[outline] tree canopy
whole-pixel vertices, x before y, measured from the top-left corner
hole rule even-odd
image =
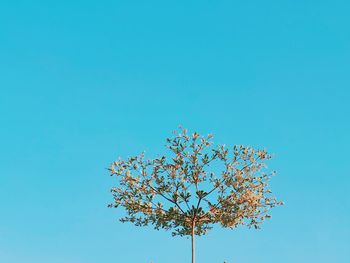
[[[130,157],[125,160],[119,159],[111,164],[109,171],[117,180],[116,186],[111,189],[113,196],[113,202],[110,207],[124,207],[126,214],[120,220],[124,222],[131,222],[138,226],[144,226],[151,224],[157,229],[172,230],[172,235],[203,235],[217,223],[226,228],[234,228],[240,225],[258,228],[265,219],[270,217],[269,209],[283,203],[276,200],[268,186],[268,182],[274,173],[267,170],[266,163],[271,157],[265,150],[242,146],[234,146],[230,149],[224,145],[216,145],[212,143],[213,135],[201,136],[196,132],[190,135],[182,128],[179,133],[166,140],[166,146],[171,153],[167,156],[163,156],[153,159],[146,159],[144,153]]]

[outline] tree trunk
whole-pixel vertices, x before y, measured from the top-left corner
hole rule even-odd
[[[195,221],[194,223],[193,221],[192,226],[191,240],[192,248],[192,263],[195,263]]]

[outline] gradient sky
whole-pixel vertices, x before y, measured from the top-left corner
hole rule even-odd
[[[279,172],[272,182],[274,193],[287,204],[273,210],[271,219],[264,224],[262,230],[239,229],[232,231],[217,227],[206,236],[198,239],[198,262],[258,263],[348,263],[350,257],[349,138],[350,130],[349,111],[350,95],[350,30],[349,1],[329,0],[257,1],[77,1],[18,1],[2,0],[0,4],[0,226],[0,261],[6,263],[139,263],[143,262],[166,263],[190,262],[190,239],[172,238],[170,233],[117,222],[120,211],[106,208],[111,199],[109,189],[114,182],[105,168],[119,156],[125,157],[145,150],[150,158],[163,150],[164,140],[180,124],[188,128],[190,132],[213,133],[215,142],[229,145],[242,144],[265,148],[276,155],[269,167]]]

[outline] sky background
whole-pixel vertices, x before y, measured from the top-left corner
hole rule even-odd
[[[6,263],[106,263],[131,262],[177,263],[190,261],[190,239],[172,238],[170,233],[117,222],[121,211],[106,208],[111,199],[109,190],[114,181],[106,169],[115,158],[129,156],[145,150],[149,158],[164,150],[165,139],[181,124],[191,132],[215,135],[214,142],[228,145],[241,144],[265,148],[276,156],[268,165],[279,173],[272,181],[272,190],[286,205],[272,210],[272,219],[266,222],[260,230],[239,229],[232,231],[217,227],[206,236],[197,240],[198,263],[223,262],[224,258],[230,263],[311,263],[348,263],[350,256],[349,140],[350,88],[349,70],[350,52],[350,32],[349,1],[331,0],[251,1],[38,1],[14,1],[2,0],[0,6],[0,261]]]

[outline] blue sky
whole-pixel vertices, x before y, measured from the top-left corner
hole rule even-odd
[[[156,231],[151,228],[140,228],[117,222],[120,211],[106,208],[111,199],[109,189],[114,182],[105,169],[117,156],[125,157],[145,150],[150,158],[163,151],[164,140],[179,124],[204,134],[214,133],[216,143],[243,144],[265,148],[276,155],[269,167],[278,171],[278,176],[272,179],[272,189],[287,205],[272,211],[273,216],[259,231],[240,228],[233,231],[216,228],[203,238],[198,239],[198,262],[259,263],[275,262],[294,263],[327,262],[347,263],[350,257],[350,212],[348,155],[350,127],[349,116],[350,87],[349,70],[350,52],[349,1],[310,1],[113,1],[5,1],[0,2],[0,114],[1,118],[0,141],[0,261],[8,263],[93,263],[132,262],[177,263],[190,261],[190,239],[172,238],[169,232]]]

